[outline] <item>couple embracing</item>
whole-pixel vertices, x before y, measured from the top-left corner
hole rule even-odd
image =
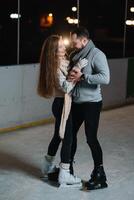
[[[46,98],[55,97],[52,106],[52,111],[55,118],[55,127],[53,136],[48,146],[48,151],[44,154],[42,166],[42,172],[44,177],[48,177],[54,174],[57,174],[57,180],[60,186],[60,187],[75,186],[82,186],[82,180],[74,174],[74,169],[73,167],[74,159],[77,147],[77,133],[83,122],[84,122],[85,133],[88,146],[90,148],[94,164],[94,168],[88,181],[85,182],[83,186],[85,190],[90,190],[104,188],[108,186],[103,163],[103,155],[102,148],[98,140],[97,133],[99,124],[100,114],[102,107],[102,101],[101,84],[108,84],[110,80],[110,75],[109,68],[106,56],[100,49],[98,49],[90,38],[88,30],[84,27],[78,27],[71,32],[71,43],[74,50],[70,55],[68,59],[66,55],[66,49],[62,37],[57,35],[50,35],[43,43],[40,59],[40,69],[38,85],[38,94]],[[53,163],[60,143],[62,143],[60,154],[61,160],[58,170]]]

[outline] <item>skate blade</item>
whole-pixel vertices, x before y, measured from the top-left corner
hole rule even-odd
[[[41,180],[46,182],[47,180],[48,182],[48,175],[44,175],[40,177]]]
[[[68,188],[77,188],[81,189],[82,187],[82,183],[73,184],[69,184],[63,183],[59,185],[59,189]]]
[[[91,187],[83,186],[81,190],[84,191],[88,192],[89,191],[96,190],[105,189],[109,186],[107,184],[103,185],[99,184],[101,185],[99,185],[95,187]]]

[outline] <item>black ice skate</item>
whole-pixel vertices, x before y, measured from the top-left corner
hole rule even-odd
[[[48,173],[48,180],[51,181],[58,182],[59,170],[59,168],[55,168],[55,171],[51,173]]]
[[[106,174],[105,174],[103,166],[99,166],[97,167],[93,170],[93,171],[91,175],[91,179],[83,184],[83,190],[91,190],[100,189],[108,187],[108,184],[106,182]]]

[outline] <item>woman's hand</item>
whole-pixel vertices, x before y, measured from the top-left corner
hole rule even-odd
[[[81,70],[77,67],[73,67],[71,71],[69,72],[68,79],[67,80],[75,83],[81,80],[80,79],[80,78],[82,74]]]

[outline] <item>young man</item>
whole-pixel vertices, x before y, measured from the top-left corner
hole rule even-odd
[[[88,190],[98,189],[103,188],[108,186],[106,182],[106,175],[104,171],[103,162],[103,152],[97,137],[97,133],[99,122],[100,114],[102,107],[102,103],[101,84],[108,84],[110,80],[110,76],[109,69],[106,56],[100,49],[96,48],[93,42],[89,37],[89,33],[87,29],[83,27],[77,27],[71,34],[71,38],[72,46],[76,49],[70,56],[71,64],[72,68],[79,60],[84,58],[88,59],[88,63],[86,67],[81,71],[76,69],[74,72],[74,70],[70,71],[70,74],[68,78],[71,81],[76,81],[77,83],[73,91],[73,103],[72,107],[73,119],[73,136],[72,153],[71,158],[73,162],[77,146],[77,132],[84,121],[85,131],[87,142],[91,151],[94,163],[94,168],[91,174],[91,178],[85,184],[85,188]]]

